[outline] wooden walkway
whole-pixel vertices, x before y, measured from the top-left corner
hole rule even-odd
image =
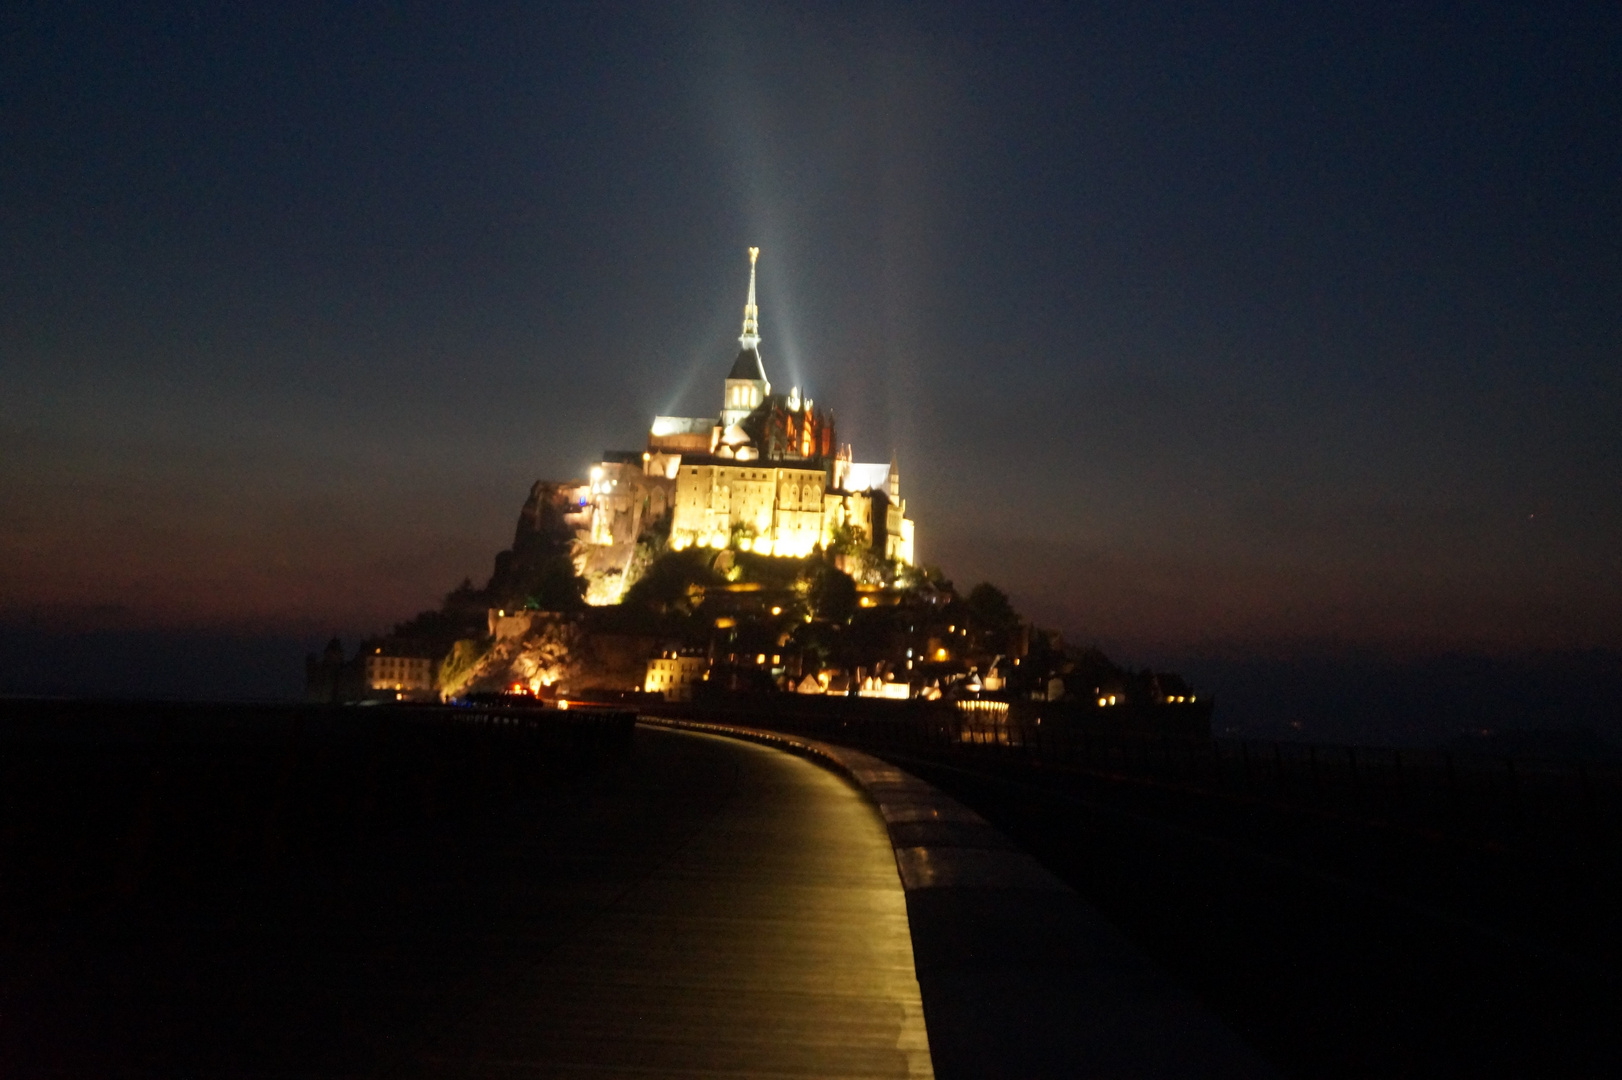
[[[114,913],[92,923],[0,929],[0,1075],[7,1077],[903,1077],[932,1075],[904,897],[883,821],[856,789],[823,767],[774,749],[696,733],[641,729],[627,759],[562,784],[521,814],[390,832],[188,908]]]
[[[903,893],[883,823],[870,805],[842,779],[806,760],[748,743],[691,733],[645,731],[638,737],[661,753],[664,740],[694,740],[683,751],[711,761],[717,773],[729,774],[730,792],[665,858],[520,980],[493,998],[432,1053],[428,1075],[448,1077],[912,1077],[932,1075]]]

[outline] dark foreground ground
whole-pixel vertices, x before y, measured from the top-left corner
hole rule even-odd
[[[809,762],[758,746],[692,734],[638,730],[623,752],[567,756],[538,783],[501,805],[397,817],[358,833],[348,813],[333,818],[341,835],[266,863],[257,834],[238,871],[179,887],[177,855],[152,865],[135,888],[115,857],[110,887],[58,888],[58,904],[40,906],[41,889],[11,889],[0,953],[0,1077],[774,1075],[907,1076],[928,1063],[903,897],[883,825],[849,785]],[[138,785],[115,854],[137,849],[143,790]],[[59,834],[88,844],[88,834],[64,827]]]
[[[989,755],[891,752],[882,755],[972,806],[1070,884],[1286,1074],[1303,1077],[1610,1076],[1622,1071],[1622,973],[1617,964],[1618,927],[1622,925],[1622,883],[1611,860],[1540,859],[1534,854],[1454,841],[1161,787],[1131,778],[999,763]]]
[[[124,710],[110,727],[93,707],[64,716],[6,706],[0,731],[0,1077],[588,1075],[906,1075],[927,1067],[905,908],[882,822],[847,784],[817,766],[770,749],[688,734],[556,723],[528,728],[511,715],[476,724],[376,710]],[[1465,838],[1221,790],[1201,790],[1078,765],[1048,766],[1005,745],[875,749],[974,807],[1064,879],[1288,1076],[1613,1076],[1622,1062],[1622,886],[1610,833],[1475,832]]]

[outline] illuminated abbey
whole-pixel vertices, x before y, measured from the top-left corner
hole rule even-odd
[[[737,356],[724,381],[720,410],[715,417],[655,416],[643,451],[611,452],[592,470],[590,482],[567,493],[569,516],[583,545],[578,567],[590,583],[589,599],[596,603],[616,603],[632,573],[637,541],[668,514],[671,548],[733,548],[767,555],[803,557],[815,551],[868,552],[879,559],[910,565],[914,562],[914,524],[906,515],[896,465],[855,463],[849,446],[838,443],[833,415],[795,387],[786,394],[774,393],[761,357],[754,270],[759,248],[751,248],[749,286]]]

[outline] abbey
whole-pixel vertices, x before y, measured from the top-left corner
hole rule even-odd
[[[577,513],[590,515],[581,569],[592,583],[591,600],[613,603],[631,569],[635,543],[646,527],[670,514],[670,547],[732,547],[768,555],[803,557],[815,550],[869,551],[880,558],[910,565],[914,561],[915,525],[907,516],[895,465],[854,463],[849,446],[838,443],[833,414],[793,387],[787,394],[774,393],[761,357],[754,268],[760,249],[751,247],[749,286],[737,356],[724,381],[720,410],[715,417],[655,416],[643,452],[608,452],[579,493]]]

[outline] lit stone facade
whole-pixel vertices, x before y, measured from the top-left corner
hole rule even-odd
[[[425,658],[384,655],[380,652],[365,656],[365,686],[370,695],[389,694],[406,699],[427,698],[434,689],[434,666],[432,661]]]
[[[833,416],[793,387],[788,394],[773,393],[759,351],[760,337],[755,292],[755,249],[751,249],[751,274],[739,352],[724,382],[720,413],[714,418],[655,416],[643,453],[613,453],[595,468],[582,507],[589,503],[591,523],[581,564],[592,584],[589,599],[595,603],[615,602],[624,590],[622,582],[632,567],[636,537],[669,509],[672,548],[732,546],[765,554],[800,557],[841,542],[867,548],[884,559],[912,565],[915,555],[914,524],[906,515],[895,464],[856,463],[837,441]]]
[[[667,700],[680,701],[692,700],[696,683],[702,681],[711,664],[707,657],[666,654],[648,661],[644,684],[645,692],[662,694]]]
[[[664,475],[650,474],[645,469],[646,454],[643,462],[606,460],[592,469],[589,489],[591,516],[590,543],[601,546],[633,543],[641,531],[642,525],[659,519],[669,511],[676,486]]]
[[[886,464],[857,463],[841,458],[833,462],[834,491],[825,497],[824,527],[825,545],[843,526],[858,531],[867,538],[869,547],[884,558],[908,565],[914,564],[914,524],[905,514],[905,500],[901,498],[898,471],[894,463]]]
[[[707,457],[696,460],[684,460],[678,469],[671,543],[678,550],[691,546],[725,547],[735,542],[741,548],[767,554],[804,556],[824,541],[824,488],[827,477],[823,469],[812,462],[730,462]]]

